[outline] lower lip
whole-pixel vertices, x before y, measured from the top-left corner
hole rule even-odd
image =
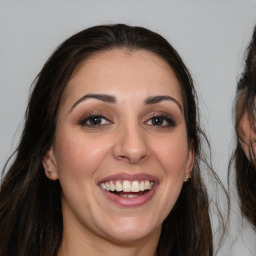
[[[101,188],[101,189],[108,199],[121,206],[126,207],[134,207],[141,206],[149,202],[152,198],[155,192],[156,192],[157,184],[154,184],[154,185],[151,190],[146,193],[143,195],[132,198],[124,198],[117,195]]]

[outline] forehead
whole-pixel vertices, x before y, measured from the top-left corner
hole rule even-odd
[[[167,62],[157,55],[148,51],[144,50],[113,49],[98,53],[88,58],[78,66],[69,82],[64,96],[64,100],[71,97],[77,98],[86,93],[107,93],[111,94],[122,93],[124,96],[129,94],[132,89],[135,97],[138,94],[143,95],[148,94],[171,94],[179,100],[181,104],[183,104],[181,87],[179,82],[176,77],[175,73]]]

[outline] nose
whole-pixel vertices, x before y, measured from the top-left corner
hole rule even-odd
[[[118,134],[115,139],[114,152],[114,157],[119,160],[122,160],[128,162],[132,164],[136,164],[141,162],[145,160],[149,157],[150,153],[150,149],[145,133],[141,127],[137,126],[133,125],[135,126],[124,127],[120,127]]]

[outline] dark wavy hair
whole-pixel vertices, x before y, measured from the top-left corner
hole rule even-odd
[[[255,152],[253,152],[253,141],[251,140],[249,144],[249,160],[243,150],[239,141],[239,127],[240,121],[245,112],[247,112],[250,125],[253,130],[256,131],[255,120],[256,122],[256,108],[255,104],[256,88],[256,28],[255,26],[252,38],[247,48],[246,53],[246,59],[243,72],[237,86],[237,93],[235,101],[235,120],[236,142],[236,148],[233,155],[232,160],[234,160],[236,173],[236,183],[238,194],[240,201],[240,207],[243,214],[254,226],[256,229],[256,179]]]
[[[42,164],[42,158],[53,142],[54,138],[59,107],[66,87],[74,71],[79,64],[94,54],[112,49],[120,48],[128,49],[132,51],[142,49],[154,53],[167,62],[175,73],[182,89],[184,104],[184,110],[188,141],[193,143],[195,154],[195,164],[189,181],[184,184],[179,197],[174,207],[164,222],[157,249],[157,255],[166,256],[174,255],[179,256],[213,256],[213,234],[211,226],[209,210],[209,202],[206,190],[201,177],[200,168],[200,162],[204,161],[204,155],[201,151],[201,141],[204,137],[199,125],[199,120],[196,100],[197,98],[190,73],[173,47],[160,35],[144,28],[117,24],[91,27],[74,35],[62,43],[48,60],[35,80],[26,113],[24,129],[17,149],[13,156],[13,163],[5,165],[0,195],[0,256],[16,255],[23,256],[52,256],[57,254],[62,238],[63,227],[61,205],[61,188],[59,182],[50,180],[46,177]]]

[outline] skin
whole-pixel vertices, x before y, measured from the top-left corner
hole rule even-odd
[[[250,152],[250,148],[252,145],[252,151],[255,152],[256,152],[256,133],[254,129],[252,128],[249,120],[247,110],[243,115],[240,121],[239,126],[239,139],[241,146],[243,149],[249,161],[251,159]]]
[[[159,57],[149,52],[142,50],[131,51],[124,49],[115,49],[96,54],[83,62],[75,72],[68,86],[60,106],[54,143],[44,157],[43,163],[47,177],[53,180],[59,179],[62,189],[62,203],[64,234],[62,243],[58,255],[155,255],[157,245],[161,230],[161,225],[173,207],[179,195],[185,178],[190,175],[194,162],[194,152],[187,139],[183,108],[183,101],[180,85],[169,65]],[[157,178],[158,186],[152,198],[144,205],[133,207],[124,207],[108,199],[98,184],[104,178],[118,173],[137,174],[148,174]],[[116,102],[107,102],[94,98],[82,97],[89,94],[103,94],[115,97]],[[144,104],[149,97],[161,95],[167,96],[174,100],[165,100],[152,104]],[[104,116],[98,126],[92,126],[88,117],[92,114]],[[160,125],[155,125],[155,115],[167,116],[174,121],[170,122],[165,116]]]
[[[244,104],[246,100],[247,90],[247,88],[244,88],[244,89],[240,91],[237,97],[236,113],[237,117],[235,118],[239,118],[241,116],[238,127],[239,140],[240,144],[248,159],[249,160],[251,161],[252,155],[255,154],[256,150],[256,134],[255,130],[252,126],[251,122],[250,122],[247,110],[244,111]],[[253,163],[254,162],[256,160],[252,159]]]

